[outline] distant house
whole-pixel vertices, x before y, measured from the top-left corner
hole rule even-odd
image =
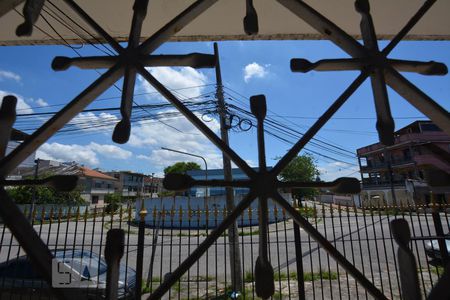
[[[141,195],[147,197],[157,197],[158,193],[162,192],[162,179],[140,173],[129,171],[111,171],[105,173],[117,179],[116,183],[114,188],[115,192],[120,194],[126,198],[135,199]]]
[[[90,169],[86,167],[79,167],[79,178],[78,185],[82,188],[81,195],[83,199],[93,206],[105,206],[105,196],[108,194],[114,193],[114,186],[118,179],[115,178],[95,170]]]
[[[13,128],[11,132],[10,140],[7,145],[6,154],[7,155],[22,143],[29,135],[19,130]],[[29,168],[34,166],[35,164],[35,152],[32,153],[32,154],[23,161],[14,170],[8,174],[8,178],[11,179],[19,179],[21,175],[21,170],[25,168]]]
[[[149,176],[145,175],[144,178],[144,190],[143,195],[146,197],[155,198],[153,197],[158,197],[159,194],[164,190],[162,184],[163,178],[153,177],[155,176]]]
[[[431,191],[436,202],[449,203],[450,197],[450,137],[430,121],[416,121],[395,132],[395,144],[387,147],[379,143],[360,148],[357,152],[362,179],[362,188],[361,199],[364,204],[375,205],[379,203],[389,205],[403,203],[429,204],[431,200]],[[389,176],[391,169],[393,176]]]
[[[117,179],[101,172],[97,170],[93,170],[84,166],[81,166],[74,162],[62,162],[38,159],[36,162],[39,176],[51,174],[66,175],[76,175],[79,177],[78,181],[78,185],[83,199],[92,206],[103,206],[105,203],[105,196],[110,193],[114,193],[114,187],[117,181]],[[35,167],[22,168],[21,171],[22,176],[34,176],[35,172]]]
[[[143,186],[143,182],[144,174],[128,171],[110,171],[105,173],[112,177],[116,178],[116,182],[114,188],[115,193],[117,193],[127,198],[135,198],[142,192]]]

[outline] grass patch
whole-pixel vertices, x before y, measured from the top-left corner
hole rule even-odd
[[[308,218],[312,218],[317,217],[317,209],[313,207],[298,207],[297,210],[301,216]]]
[[[419,272],[423,272],[428,273],[429,272],[435,275],[440,276],[444,273],[444,268],[441,266],[432,266],[430,263],[429,270],[426,268],[422,267],[422,269],[418,268],[418,274]]]
[[[338,279],[338,277],[337,272],[332,271],[330,272],[326,271],[323,271],[319,272],[310,272],[304,273],[304,281],[313,281],[323,279],[328,279],[334,280]]]
[[[323,279],[329,279],[334,280],[338,279],[338,275],[337,272],[331,271],[332,272],[325,271],[321,271],[323,272],[308,272],[304,273],[303,278],[304,276],[304,281],[313,281]],[[297,280],[297,273],[295,272],[290,272],[289,275],[285,272],[278,272],[274,273],[274,281],[278,281]],[[251,271],[246,271],[243,279],[245,283],[250,283],[254,281],[254,277]]]

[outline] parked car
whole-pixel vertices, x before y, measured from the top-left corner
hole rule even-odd
[[[425,244],[425,249],[426,255],[432,259],[437,261],[438,262],[442,262],[442,258],[439,246],[439,243],[437,239],[432,240],[428,241]],[[446,248],[449,258],[450,256],[450,232],[445,235],[445,240]]]
[[[104,299],[106,290],[106,277],[107,265],[103,258],[92,252],[84,250],[58,250],[53,253],[56,259],[52,275],[53,285],[59,284],[59,287],[70,289],[70,293],[80,299]],[[26,256],[22,256],[15,259],[0,264],[0,299],[12,299],[25,297],[28,299],[45,299],[51,297],[50,289],[48,285],[36,271],[29,260]],[[118,299],[124,299],[133,298],[136,284],[136,271],[122,264],[120,266],[118,288]],[[55,266],[57,270],[55,276]],[[68,287],[63,287],[65,283]]]

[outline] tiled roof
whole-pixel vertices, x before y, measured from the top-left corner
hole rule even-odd
[[[112,177],[98,171],[90,169],[86,167],[80,167],[80,169],[83,175],[87,177],[102,178],[102,179],[113,180],[117,180],[116,178]]]

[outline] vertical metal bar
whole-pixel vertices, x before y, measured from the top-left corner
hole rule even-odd
[[[286,264],[286,268],[288,276],[287,275],[288,283],[287,281],[288,291],[288,296],[290,300],[291,298],[291,285],[290,287],[291,281],[290,264],[289,260],[288,249],[288,243],[286,217],[286,212],[284,208],[282,210],[283,221],[283,225],[285,248]]]
[[[0,240],[0,256],[2,253],[2,251],[4,243],[3,243],[5,235],[6,229],[6,225],[2,223],[2,232]],[[3,277],[2,282],[0,286],[0,298],[2,297],[2,293],[3,293],[5,277]]]
[[[120,261],[124,253],[124,244],[125,234],[122,229],[110,229],[107,234],[107,238],[106,243],[104,256],[107,264],[106,296],[106,300],[116,300],[118,297],[118,287],[120,267]]]
[[[309,235],[307,235],[308,239],[309,252],[310,262],[310,269],[311,277],[312,277],[314,273],[313,261],[312,252],[313,254],[311,243],[311,236]],[[304,210],[304,214],[306,217],[307,221],[311,223],[310,218],[311,220],[311,217],[308,212],[308,207],[306,203],[305,202]],[[313,298],[314,300],[316,299],[315,288],[315,280],[312,280],[312,290]],[[293,223],[298,225],[295,221]],[[315,214],[315,212],[313,209],[313,213]],[[302,280],[304,281],[304,275]],[[299,276],[300,276],[300,274],[296,275]],[[306,295],[303,296],[306,297]]]
[[[128,278],[129,275],[128,272],[129,262],[130,242],[131,229],[132,215],[131,205],[128,202],[127,207],[127,231],[125,257],[125,267],[126,265],[125,272],[125,283],[126,287],[129,279]]]
[[[206,293],[205,298],[208,299],[209,297],[209,283],[210,279],[209,274],[209,247],[206,252],[206,260],[205,265],[207,282],[206,283]],[[208,235],[209,227],[209,218],[210,214],[209,209],[209,205],[207,201],[205,201],[206,205],[205,206],[205,231],[206,235]],[[217,285],[216,288],[217,290]]]
[[[381,212],[381,207],[378,205],[379,226],[380,228],[383,246],[385,262],[386,262],[386,266],[388,281],[389,289],[391,297],[391,298],[395,297],[393,295],[393,291],[390,273],[389,263],[387,258],[386,239],[384,234],[383,221],[382,223]],[[389,216],[390,211],[387,211],[387,215]],[[389,224],[389,220],[388,218],[388,222]]]
[[[305,289],[304,277],[303,262],[302,244],[299,225],[297,223],[293,222],[294,241],[295,247],[296,259],[297,281],[298,288],[299,300],[306,300]],[[301,199],[299,202],[299,208],[301,209],[303,205]],[[310,252],[310,257],[311,255],[311,250]]]
[[[377,263],[381,288],[382,293],[384,293],[384,288],[382,272],[381,267],[379,252],[378,246],[378,242],[376,232],[374,217],[374,208],[375,207],[371,206],[370,211],[372,225],[373,237],[374,242],[375,246],[375,250],[377,261]]]
[[[227,258],[226,239],[226,234],[224,231],[223,235],[223,239],[224,255],[224,271],[225,287],[224,289],[226,294],[228,293],[228,289],[227,276]],[[226,207],[222,207],[223,211],[223,219],[225,219],[227,215],[227,211]]]
[[[337,243],[336,239],[334,215],[333,208],[333,204],[330,204],[330,215],[333,235],[333,239],[334,243],[333,244],[336,249],[337,249]],[[336,268],[338,280],[338,287],[339,295],[339,299],[342,300],[342,293],[340,277],[340,272],[338,263],[336,261]],[[357,298],[358,300],[358,288],[357,283],[356,286]],[[352,261],[353,265],[355,265],[354,258],[353,256],[352,259],[353,257]],[[344,239],[344,236],[342,236],[342,239]],[[341,218],[339,218],[340,220],[341,222]],[[346,274],[348,274],[347,271]],[[351,233],[350,236],[351,238]]]
[[[420,231],[420,236],[424,236],[421,219],[420,216],[416,203],[413,204],[415,204],[414,209],[416,213],[416,218],[418,222]],[[419,269],[421,270],[420,275],[420,276],[422,283],[422,287],[425,294],[426,288],[425,281],[423,276],[421,260],[419,258],[418,263]],[[433,285],[433,280],[430,265],[427,259],[426,261],[427,269],[429,278],[431,285],[432,287]],[[431,234],[430,229],[428,221],[428,217],[425,210],[424,209],[424,214],[426,223],[427,233],[426,233],[429,237]],[[408,206],[409,218],[411,224],[413,225],[412,210],[412,206]],[[414,239],[414,242],[416,253],[419,253],[418,241]],[[414,226],[411,226],[413,236],[417,236],[417,234]],[[402,216],[404,219],[404,214],[405,206],[404,208],[402,204]],[[422,247],[425,248],[425,241],[422,240]]]
[[[173,247],[173,242],[174,238],[173,237],[174,221],[175,213],[175,208],[173,204],[170,211],[170,235],[169,254],[169,275],[172,271],[172,265]],[[169,292],[169,299],[171,299],[171,295],[172,289],[170,289]]]
[[[360,231],[359,220],[359,216],[358,211],[355,204],[354,203],[353,208],[356,221],[356,227],[358,228],[357,233],[357,238],[359,247],[359,251],[360,255],[362,272],[365,277],[365,270],[363,254],[362,247],[362,241]],[[367,290],[364,289],[364,291],[366,299],[368,298],[368,295]],[[364,207],[361,208],[364,209]]]
[[[72,207],[70,206],[69,206],[65,217],[66,221],[66,226],[64,234],[64,242],[63,259],[67,258],[66,257],[67,244],[69,233],[69,228],[71,216],[71,211]],[[72,254],[73,256],[73,252],[72,250]]]
[[[92,219],[92,230],[91,235],[90,248],[90,252],[93,253],[94,253],[94,249],[95,233],[96,224],[97,220],[96,221],[97,213],[97,206],[95,206],[94,209]],[[97,287],[95,288],[98,288],[98,284]],[[100,251],[99,254],[101,253]],[[87,293],[87,288],[86,291]],[[102,225],[103,227],[103,224]]]
[[[328,253],[326,253],[327,266],[328,270],[330,291],[330,299],[334,299],[331,277],[330,259]],[[326,213],[324,203],[321,203],[321,209],[323,222],[324,234],[325,239],[329,240],[328,239],[327,229],[326,222]],[[345,252],[344,255],[346,258]]]
[[[368,255],[368,259],[370,271],[372,282],[374,282],[374,273],[372,263],[372,258],[370,242],[369,241],[368,226],[366,218],[366,207],[363,207],[362,211],[363,211],[364,228],[366,239],[367,249]]]
[[[42,232],[42,228],[44,225],[45,216],[46,214],[45,207],[44,205],[41,209],[41,218],[39,224],[39,232],[38,234],[41,239],[42,241],[43,239]],[[42,288],[44,284],[41,280],[39,280],[40,284],[39,287],[35,286],[34,278],[32,281],[33,290],[36,291],[36,288],[39,289],[39,299],[41,299],[43,291],[42,292]],[[30,299],[33,295],[33,293],[30,293]],[[48,248],[48,242],[46,245],[47,245]]]
[[[218,298],[218,289],[219,291],[218,284],[218,241],[216,240],[214,244],[215,250],[215,287],[216,285],[215,292],[215,297]],[[214,228],[217,228],[218,222],[218,211],[217,204],[214,208]]]
[[[390,245],[392,252],[392,253],[394,260],[393,264],[394,264],[395,275],[397,287],[396,291],[397,290],[398,290],[400,298],[402,298],[401,290],[400,286],[399,275],[397,264],[397,260],[395,250],[393,238],[391,231],[389,227],[389,235],[388,239],[390,240]],[[395,206],[391,207],[395,210],[395,215],[394,213],[395,219],[398,212],[398,208],[396,204]],[[388,221],[389,225],[391,221],[390,219],[390,215],[388,213]]]
[[[250,234],[250,258],[251,266],[250,270],[251,274],[251,280],[252,296],[253,300],[255,298],[255,294],[254,275],[254,271],[253,267],[254,265],[253,246],[253,234]],[[252,233],[253,229],[253,218],[252,207],[249,207],[248,210],[248,215],[250,226],[250,230]]]
[[[103,250],[103,240],[105,224],[105,217],[106,211],[104,207],[102,211],[101,222],[100,236],[99,247],[99,252],[97,253],[101,254]],[[97,284],[96,289],[96,293],[99,294],[99,284]],[[98,268],[100,268],[100,262],[99,260]]]
[[[196,246],[198,247],[200,243],[200,215],[201,211],[199,206],[197,206],[197,242]],[[200,286],[199,286],[201,278],[200,273],[200,260],[201,259],[197,260],[197,281],[196,290],[197,294],[197,298],[199,298]]]
[[[190,197],[188,200],[188,213],[187,211],[188,219],[188,250],[187,252],[189,257],[191,253],[191,226],[192,212],[190,202]],[[191,293],[190,285],[190,281],[191,275],[190,277],[190,272],[191,266],[187,271],[187,289],[188,293],[187,298],[189,300],[190,298],[190,291]]]
[[[432,209],[432,217],[436,234],[437,237],[439,237],[438,241],[439,249],[441,256],[442,261],[444,266],[446,266],[448,262],[449,258],[448,257],[448,252],[446,244],[445,237],[439,212],[439,209],[434,200],[434,196],[432,192],[431,191]]]
[[[152,244],[151,253],[147,278],[147,283],[146,281],[147,286],[151,286],[150,287],[151,292],[153,289],[153,269],[157,246],[158,237],[159,233],[160,215],[157,212],[156,207],[155,205],[152,210],[152,218],[153,222],[152,227]],[[180,217],[182,213],[182,212],[180,208]],[[180,218],[180,225],[181,223],[181,216]],[[181,229],[180,227],[180,232],[181,233]],[[181,239],[181,235],[181,234],[180,234],[180,238]],[[180,245],[181,244],[181,240],[180,241]]]
[[[138,243],[137,247],[136,268],[136,285],[135,298],[136,300],[141,299],[142,288],[143,264],[144,249],[145,227],[145,218],[147,214],[147,210],[146,210],[144,198],[141,198],[141,205],[139,213]]]
[[[240,234],[241,238],[240,245],[242,261],[242,269],[241,267],[242,273],[242,287],[240,288],[241,294],[244,300],[247,298],[245,287],[245,257],[244,250],[246,246],[245,247],[244,234],[244,218],[245,212],[244,210],[241,214],[240,218]],[[250,231],[250,235],[252,235],[251,229]]]
[[[430,222],[429,222],[427,214],[426,207],[423,207],[423,213],[425,217],[425,223],[427,227],[427,232],[428,236],[430,236],[432,235],[431,230]],[[434,286],[433,280],[431,278],[432,277],[430,264],[427,259],[428,268],[429,272],[431,285]],[[418,218],[420,218],[420,214],[418,210],[416,208],[416,213]],[[440,273],[439,272],[437,265],[435,268],[436,273]],[[425,249],[425,241],[423,240],[422,239],[422,243]],[[424,236],[423,233],[422,236]]]
[[[160,207],[161,211],[159,213],[160,217],[159,221],[159,225],[158,229],[161,228],[160,250],[160,270],[159,275],[160,281],[161,283],[165,276],[163,275],[164,259],[165,255],[164,254],[164,233],[166,221],[165,219],[166,215],[166,212],[164,204]]]
[[[182,216],[183,210],[181,206],[180,205],[179,214],[180,229],[179,248],[179,258],[178,256],[179,266],[182,262],[181,257],[182,241],[181,234],[183,217]],[[181,292],[180,294],[181,288],[181,279],[179,279],[178,282],[178,300],[182,299],[181,298]],[[217,255],[216,257],[216,271],[217,269]]]
[[[342,221],[343,220],[342,215],[342,209],[340,204],[338,204],[338,208],[339,224],[342,241],[343,255],[346,257],[345,238],[343,226]],[[345,272],[346,278],[347,290],[349,296],[350,294],[350,285],[348,272]]]
[[[319,266],[320,285],[320,290],[322,298],[323,299],[325,299],[324,294],[323,276],[322,269],[321,249],[321,247],[319,243],[318,245],[317,251]],[[313,208],[315,212],[314,215],[314,220],[315,228],[318,232],[318,221],[317,214],[318,216],[316,202],[313,203]]]
[[[275,222],[275,230],[276,244],[277,262],[278,266],[282,265],[281,264],[280,257],[280,244],[279,239],[278,224],[279,220],[278,215],[278,210],[277,206],[274,206],[273,209],[274,209],[273,214],[274,212]],[[281,270],[280,267],[278,270],[278,275],[279,291],[281,297],[282,290],[281,281],[282,277]]]

